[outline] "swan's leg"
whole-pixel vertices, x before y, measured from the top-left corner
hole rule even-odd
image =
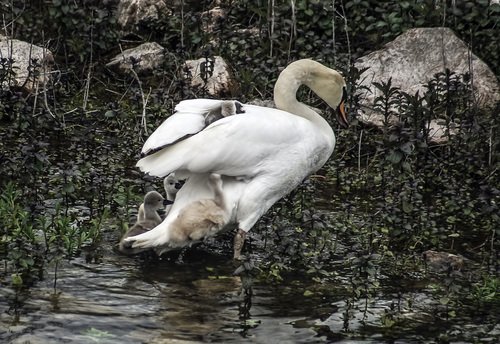
[[[234,256],[233,258],[237,260],[241,260],[241,253],[244,243],[246,237],[246,233],[243,229],[238,229],[237,233],[235,234],[234,241],[234,247],[233,245],[234,252]]]

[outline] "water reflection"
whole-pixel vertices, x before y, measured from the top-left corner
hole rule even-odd
[[[356,297],[346,291],[347,277],[339,276],[335,285],[319,285],[300,276],[277,285],[257,281],[255,277],[258,272],[257,263],[251,260],[235,265],[228,254],[213,253],[202,248],[196,248],[186,252],[182,262],[174,256],[152,261],[122,257],[109,250],[99,264],[87,264],[83,258],[61,264],[58,271],[56,292],[53,287],[54,272],[47,275],[44,281],[25,293],[17,293],[5,287],[0,289],[0,341],[8,343],[192,343],[209,342],[232,343],[320,343],[330,342],[351,343],[433,343],[445,332],[457,333],[465,340],[483,332],[495,337],[499,330],[490,325],[491,319],[482,324],[470,319],[462,319],[462,328],[444,320],[434,313],[439,308],[425,286],[402,285],[380,288],[376,294]]]

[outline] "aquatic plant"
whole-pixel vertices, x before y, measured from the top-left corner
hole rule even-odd
[[[43,272],[43,252],[37,237],[37,232],[32,223],[33,220],[28,212],[22,206],[19,201],[21,194],[13,183],[10,183],[5,186],[0,197],[0,250],[2,258],[4,262],[4,273],[10,273],[12,283],[18,285],[27,284]]]

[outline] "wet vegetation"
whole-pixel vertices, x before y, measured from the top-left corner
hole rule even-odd
[[[498,45],[500,5],[489,6],[489,1],[379,1],[277,1],[220,1],[229,13],[208,33],[199,13],[209,8],[210,1],[180,1],[173,14],[138,26],[124,37],[114,18],[115,2],[54,0],[48,1],[15,1],[0,3],[7,35],[48,48],[54,53],[56,70],[50,83],[40,94],[29,94],[12,85],[11,78],[16,72],[9,57],[0,56],[0,264],[0,284],[16,290],[9,302],[18,306],[19,296],[51,276],[56,291],[58,264],[82,256],[87,262],[98,265],[106,251],[128,227],[145,192],[152,188],[161,189],[161,181],[144,177],[134,166],[145,138],[171,113],[174,105],[182,99],[208,96],[204,87],[192,88],[183,65],[184,59],[205,57],[209,66],[213,55],[222,55],[232,67],[238,86],[225,96],[243,100],[272,99],[272,87],[281,67],[293,60],[309,56],[345,72],[349,83],[351,126],[346,130],[336,130],[338,146],[328,164],[288,197],[274,206],[255,228],[244,250],[256,266],[251,274],[239,269],[243,281],[276,287],[284,301],[297,295],[287,293],[287,286],[297,286],[301,296],[315,305],[340,296],[345,302],[342,331],[351,331],[356,311],[364,314],[361,323],[370,317],[369,305],[382,293],[394,296],[377,319],[383,338],[397,338],[400,332],[420,334],[422,324],[436,323],[449,330],[430,329],[428,338],[445,343],[454,340],[478,341],[482,336],[488,342],[500,307],[498,261],[500,219],[499,158],[500,107],[479,111],[471,95],[471,75],[458,75],[451,71],[440,72],[427,84],[425,94],[408,95],[391,85],[391,80],[375,85],[382,92],[372,105],[386,120],[382,130],[362,124],[353,117],[360,103],[355,94],[360,73],[352,64],[354,59],[376,49],[411,27],[450,26],[499,76],[500,64]],[[165,47],[166,61],[153,75],[118,74],[104,65],[122,49],[152,40]],[[434,145],[429,138],[428,122],[438,118],[446,127],[447,142]],[[206,249],[230,258],[231,234],[207,244]],[[446,258],[434,263],[423,258],[427,250],[461,255],[459,267]],[[328,113],[329,109],[309,92],[301,92],[300,99]],[[319,336],[335,341],[340,335],[316,324],[298,325],[313,327]],[[454,326],[462,323],[484,325],[468,334]],[[414,290],[425,291],[427,302],[418,304],[411,297]],[[408,318],[409,311],[431,313],[426,321]],[[39,61],[32,60],[29,73],[39,74]],[[367,325],[354,328],[361,334],[373,331]]]

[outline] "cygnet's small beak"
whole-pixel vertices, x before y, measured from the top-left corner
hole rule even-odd
[[[170,205],[174,203],[175,202],[167,199],[164,199],[163,204],[165,206]]]
[[[185,181],[186,180],[180,180],[176,182],[174,186],[177,190],[181,188],[184,185]]]

